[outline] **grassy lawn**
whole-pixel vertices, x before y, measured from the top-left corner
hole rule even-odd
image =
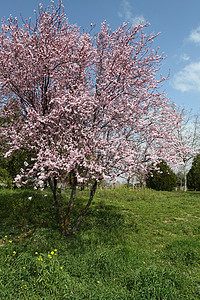
[[[60,236],[58,229],[55,209],[52,196],[50,191],[36,192],[32,190],[0,190],[0,299],[104,299],[114,300],[119,299],[200,299],[200,192],[175,192],[133,191],[122,188],[110,190],[98,190],[91,207],[81,225],[78,233],[68,238]],[[77,193],[76,215],[89,196],[87,191]],[[65,206],[70,190],[63,197]]]

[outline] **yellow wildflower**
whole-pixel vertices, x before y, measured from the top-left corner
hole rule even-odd
[[[43,261],[42,257],[41,256],[39,257],[38,258],[39,261]]]

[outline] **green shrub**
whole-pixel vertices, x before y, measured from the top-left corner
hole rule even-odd
[[[174,173],[167,164],[166,162],[162,161],[161,163],[157,164],[156,169],[149,172],[148,176],[147,174],[146,184],[148,188],[151,188],[156,190],[167,191],[172,191],[176,185],[177,179],[175,174]]]
[[[200,154],[199,154],[194,158],[191,169],[190,170],[187,175],[188,188],[194,190],[200,190]]]
[[[10,175],[8,171],[0,166],[0,187],[9,187],[9,189],[12,185],[12,181],[13,181],[11,176]]]

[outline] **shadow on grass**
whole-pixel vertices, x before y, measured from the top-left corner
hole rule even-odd
[[[58,224],[55,205],[54,207],[54,201],[50,190],[45,190],[45,192],[29,190],[2,190],[0,192],[0,219],[1,229],[0,234],[3,235],[6,230],[6,234],[21,230],[25,227],[29,227],[34,229],[41,228],[49,228],[58,230]],[[130,223],[130,216],[128,219],[119,208],[111,205],[106,205],[101,201],[95,201],[90,207],[81,224],[78,232],[86,234],[91,231],[97,236],[99,240],[103,240],[105,242],[111,241],[115,244],[121,237],[121,232],[131,228],[137,232],[137,226],[134,222],[134,218]],[[76,204],[74,212],[72,215],[72,222],[75,220],[86,203],[88,197],[88,193],[86,193],[76,199]],[[65,211],[67,204],[68,194],[64,196],[63,206]]]
[[[35,229],[39,227],[46,227],[57,228],[56,222],[56,218],[55,209],[53,205],[53,200],[49,192],[50,191],[40,192],[36,192],[32,190],[0,190],[0,208],[1,206],[0,215],[0,222],[1,226],[0,235],[9,234],[15,234],[18,232],[26,230],[29,228]]]

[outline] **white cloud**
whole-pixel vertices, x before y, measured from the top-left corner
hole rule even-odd
[[[185,54],[181,55],[180,59],[181,57],[181,60],[185,61],[189,61],[190,60],[190,56],[188,56],[188,55],[184,53]]]
[[[146,22],[145,18],[141,15],[137,16],[133,16],[131,9],[131,6],[128,0],[122,0],[121,5],[122,10],[118,13],[118,15],[120,18],[124,18],[125,21],[130,23],[136,25],[143,23],[147,23]]]
[[[174,88],[183,92],[190,91],[196,91],[200,92],[200,61],[198,62],[191,63],[186,66],[180,71],[176,73],[173,79],[173,83],[172,84]]]
[[[198,27],[194,30],[192,30],[191,34],[190,32],[189,40],[196,43],[200,43],[200,26]]]

